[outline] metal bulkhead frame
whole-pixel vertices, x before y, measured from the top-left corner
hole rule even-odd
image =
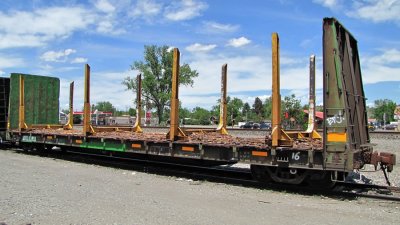
[[[372,164],[376,167],[379,162],[383,169],[387,167],[388,171],[391,171],[395,162],[395,155],[383,152],[379,153],[373,151],[369,136],[364,92],[363,88],[361,70],[358,52],[357,41],[346,28],[334,18],[324,18],[323,25],[323,86],[324,118],[325,118],[323,135],[324,143],[324,160],[326,169],[350,171],[361,168],[366,164]]]
[[[18,116],[19,116],[18,121],[18,130],[19,132],[27,130],[38,129],[56,129],[63,128],[63,125],[57,124],[31,124],[27,125],[25,119],[25,81],[23,75],[19,75],[19,97]]]

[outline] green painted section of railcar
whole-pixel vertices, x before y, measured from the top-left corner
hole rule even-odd
[[[114,143],[106,141],[105,144],[104,149],[108,151],[114,151],[125,152],[126,150],[126,145],[123,143]]]
[[[9,109],[10,129],[17,129],[19,117],[18,109],[19,105],[19,80],[20,76],[24,76],[24,87],[25,85],[24,94],[25,98],[24,102],[25,106],[25,123],[29,125],[32,124],[59,124],[59,103],[60,81],[58,78],[45,76],[33,75],[16,73],[12,73],[10,77],[10,105]]]
[[[55,137],[50,135],[46,135],[42,141],[41,135],[34,135],[30,134],[28,135],[22,135],[21,142],[26,143],[42,143],[58,145],[78,147],[82,148],[95,149],[107,151],[111,151],[126,152],[126,144],[121,142],[117,143],[113,140],[110,140],[98,138],[93,138],[73,137],[71,143],[67,136],[59,136]],[[48,138],[51,136],[51,139]]]
[[[86,147],[92,149],[99,149],[104,150],[104,142],[101,141],[101,139],[90,139],[92,140],[87,140],[85,144],[86,145],[80,146],[82,147]]]
[[[105,139],[99,139],[95,138],[97,139],[89,139],[83,144],[80,147],[88,148],[93,149],[98,149],[108,151],[115,151],[124,152],[126,148],[124,143],[115,143],[114,141]]]

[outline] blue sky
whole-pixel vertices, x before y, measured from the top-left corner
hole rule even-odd
[[[181,63],[187,63],[200,73],[193,87],[180,87],[180,99],[185,107],[192,108],[198,106],[210,109],[218,101],[220,90],[220,72],[222,64],[228,63],[228,95],[240,98],[252,104],[256,96],[266,98],[271,92],[271,32],[278,32],[280,38],[281,58],[281,81],[282,95],[294,94],[306,104],[308,96],[308,60],[311,53],[317,56],[317,103],[321,105],[322,73],[322,18],[327,17],[335,17],[354,35],[358,42],[364,85],[368,104],[372,105],[375,99],[389,98],[400,104],[400,0],[319,0],[307,1],[285,0],[276,1],[258,0],[250,1],[240,0],[183,0],[171,1],[149,0],[90,0],[86,1],[68,0],[34,0],[30,1],[16,0],[1,0],[0,5],[0,76],[7,76],[12,72],[57,76],[61,79],[60,108],[67,108],[69,82],[75,81],[75,108],[80,109],[83,104],[83,70],[85,62],[90,64],[92,73],[91,85],[91,102],[109,101],[119,109],[126,109],[133,106],[133,93],[125,90],[121,82],[125,76],[135,76],[138,72],[129,69],[133,61],[143,59],[144,45],[166,45],[179,48],[181,52]]]

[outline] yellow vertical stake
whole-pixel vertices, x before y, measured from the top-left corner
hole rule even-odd
[[[315,113],[316,115],[315,108],[315,55],[311,55],[310,58],[310,67],[309,65],[310,73],[310,85],[309,100],[308,121],[308,125],[305,136],[306,135],[309,137],[316,139],[322,139],[322,138],[316,130],[317,128],[315,118]]]
[[[67,125],[66,123],[63,128],[67,130],[71,130],[73,127],[73,102],[74,86],[74,82],[71,82],[70,85],[69,102],[69,113]]]
[[[279,38],[277,33],[273,33],[272,36],[272,130],[271,134],[272,138],[272,147],[284,146],[288,146],[292,145],[292,141],[290,137],[282,130],[281,125],[281,106],[280,83],[280,73],[279,50]]]
[[[178,49],[179,48],[174,48],[173,53],[173,58],[172,79],[171,103],[170,122],[170,130],[166,137],[170,139],[170,141],[174,141],[180,137],[185,137],[186,135],[179,127],[179,114],[178,116],[179,110],[179,77],[180,53]]]
[[[141,74],[140,74],[138,75],[137,76],[137,93],[136,100],[137,98],[136,113],[136,120],[133,129],[133,131],[137,133],[141,133],[143,132],[141,128],[141,92],[142,88],[141,79]]]
[[[281,138],[281,106],[280,85],[280,80],[279,75],[280,77],[279,64],[279,38],[277,33],[273,33],[272,36],[272,146],[274,147],[279,146],[279,141]]]
[[[87,64],[85,64],[85,77],[84,96],[84,118],[83,131],[84,135],[86,135],[94,133],[94,129],[93,128],[91,125],[91,114],[90,95],[90,66]]]
[[[21,131],[27,129],[27,126],[25,122],[25,115],[24,98],[24,79],[23,75],[20,75],[19,78],[19,127],[18,125],[19,131]]]
[[[226,131],[227,123],[227,104],[226,100],[227,96],[227,64],[224,64],[222,67],[221,78],[221,92],[220,109],[219,124],[216,130],[220,132],[222,134],[228,134],[227,129]]]

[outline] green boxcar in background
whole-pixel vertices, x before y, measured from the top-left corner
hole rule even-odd
[[[10,129],[17,129],[18,127],[19,114],[18,110],[19,106],[19,80],[20,76],[24,76],[25,116],[25,122],[27,125],[36,124],[59,124],[59,102],[60,82],[58,78],[44,76],[23,74],[17,73],[12,73],[10,77],[10,98],[9,113]]]

